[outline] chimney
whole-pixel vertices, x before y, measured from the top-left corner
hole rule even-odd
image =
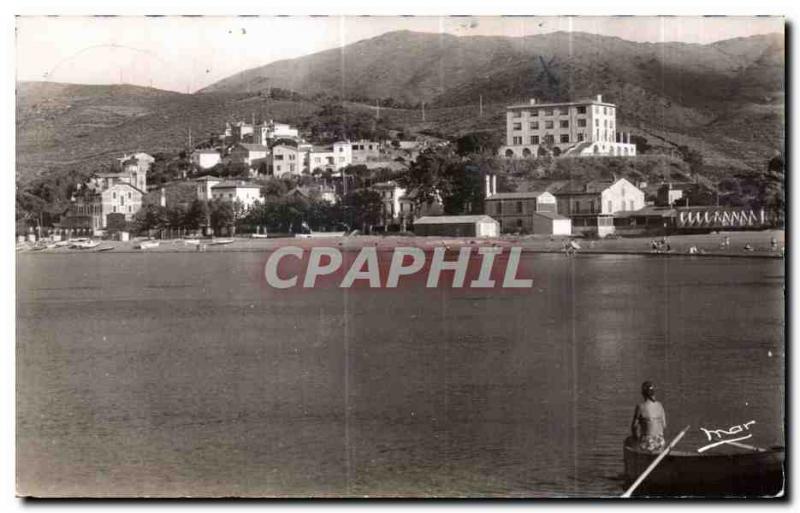
[[[160,188],[160,206],[162,207],[166,207],[166,196],[165,187]]]
[[[602,101],[602,95],[597,95],[596,97],[596,101],[599,103],[603,102]]]
[[[528,100],[530,105],[535,105],[537,102],[536,98],[532,98]]]

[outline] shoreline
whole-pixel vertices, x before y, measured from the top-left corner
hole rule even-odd
[[[136,249],[137,241],[102,241],[98,248],[81,250],[64,247],[39,250],[33,250],[29,242],[18,246],[16,254],[40,254],[55,255],[96,253],[119,254],[142,253],[206,253],[270,251],[289,245],[307,248],[318,246],[336,247],[345,252],[357,251],[364,247],[374,247],[384,250],[389,250],[399,247],[415,247],[425,250],[432,250],[437,247],[452,249],[464,247],[521,247],[524,254],[564,254],[562,242],[566,237],[530,236],[504,236],[493,238],[400,236],[393,235],[360,235],[354,236],[296,238],[262,238],[234,237],[233,244],[207,245],[202,250],[193,244],[187,244],[181,239],[161,239],[158,248]],[[639,237],[607,239],[578,239],[580,247],[576,255],[624,255],[639,256],[760,258],[777,259],[785,258],[780,251],[771,249],[771,239],[776,238],[779,248],[785,244],[785,230],[768,230],[756,232],[724,232],[709,234],[678,235],[667,237],[672,251],[651,251],[650,246],[651,237]],[[720,244],[725,237],[729,237],[731,246],[721,249]],[[688,249],[694,245],[699,252],[690,254]],[[744,250],[744,244],[749,244],[753,250]]]

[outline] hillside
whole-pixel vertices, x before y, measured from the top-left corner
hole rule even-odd
[[[176,151],[187,148],[190,129],[194,143],[198,143],[221,131],[226,121],[269,115],[279,119],[295,122],[316,110],[316,106],[305,102],[268,101],[256,95],[229,94],[189,95],[127,85],[94,86],[44,83],[17,83],[16,134],[17,179],[23,182],[41,173],[67,168],[88,170],[109,164],[112,157],[134,151]]]
[[[200,92],[252,93],[274,87],[289,89],[306,95],[325,94],[348,98],[391,98],[414,104],[425,100],[429,108],[477,105],[481,95],[485,104],[501,106],[533,97],[558,101],[600,94],[619,105],[620,128],[662,139],[675,144],[692,144],[717,167],[742,170],[762,168],[764,162],[783,146],[785,54],[783,34],[772,34],[727,40],[707,45],[676,43],[637,43],[599,35],[560,32],[519,38],[473,36],[469,37],[397,31],[335,49],[247,70],[205,88]],[[471,128],[497,129],[498,112],[492,109],[484,119],[466,118],[455,124]],[[680,141],[669,138],[678,133]]]
[[[318,92],[360,98],[394,98],[413,104],[425,99],[425,121],[420,109],[380,108],[380,118],[385,124],[412,134],[422,130],[450,137],[473,131],[504,132],[505,105],[533,96],[553,101],[600,94],[619,105],[619,128],[643,137],[667,153],[682,144],[700,152],[712,176],[763,170],[767,160],[784,145],[784,49],[782,36],[772,35],[735,39],[707,45],[633,43],[616,38],[577,33],[558,33],[521,38],[495,37],[464,37],[403,31],[389,33],[344,47],[243,72],[192,95],[126,85],[84,85],[22,82],[17,84],[17,177],[22,183],[39,174],[66,169],[88,172],[126,151],[177,151],[187,147],[190,129],[195,143],[206,140],[232,119],[270,118],[296,124],[317,112],[321,104],[311,100],[273,100],[263,92],[272,86],[297,91],[312,99]],[[347,112],[375,114],[373,106],[345,101]],[[479,116],[478,97],[483,96],[483,116]]]

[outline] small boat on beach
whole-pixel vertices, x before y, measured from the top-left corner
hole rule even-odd
[[[767,449],[738,444],[731,449],[737,452],[715,453],[702,453],[671,450],[635,491],[637,495],[684,496],[718,497],[729,496],[775,496],[784,489],[785,447],[774,447]],[[629,437],[624,444],[625,476],[629,484],[637,479],[657,457],[658,453],[643,451],[636,446],[635,439]]]
[[[200,240],[195,238],[196,239],[183,239],[183,243],[186,245],[198,245],[200,244]]]
[[[210,245],[224,245],[233,243],[236,239],[226,238],[217,238],[213,239],[206,244]]]
[[[159,246],[159,241],[151,240],[144,240],[137,243],[134,247],[137,249],[143,250],[155,248]]]
[[[93,249],[101,245],[101,241],[94,241],[90,239],[80,240],[74,241],[69,247],[72,249],[78,249],[82,250],[89,249]]]
[[[105,247],[101,247],[97,248],[96,252],[103,252],[110,251],[114,249],[114,246],[103,246]]]

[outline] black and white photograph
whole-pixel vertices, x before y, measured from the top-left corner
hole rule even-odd
[[[13,265],[13,450],[17,498],[586,499],[786,499],[790,490],[787,402],[787,19],[782,16],[506,16],[498,15],[422,16],[292,15],[17,15],[13,45],[15,224]]]

